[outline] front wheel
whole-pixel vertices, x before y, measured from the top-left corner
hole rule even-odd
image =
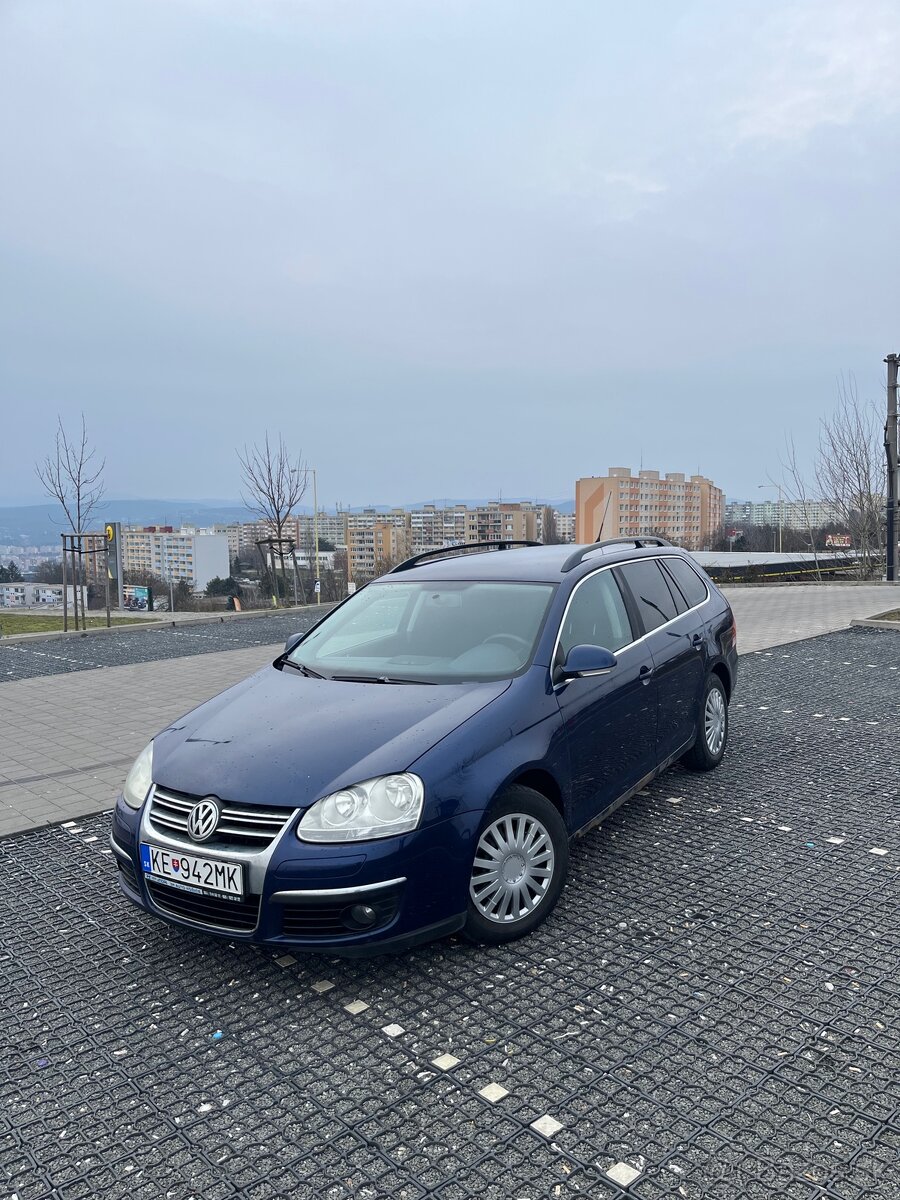
[[[685,765],[695,770],[708,771],[718,766],[724,756],[728,738],[728,701],[723,683],[717,675],[713,675],[708,679],[701,710],[699,726],[695,743],[683,758]]]
[[[530,933],[549,916],[556,904],[564,884],[568,866],[568,837],[564,821],[553,804],[538,792],[519,784],[509,788],[487,814],[476,846],[470,878],[468,912],[463,932],[472,941],[494,944],[510,941]]]

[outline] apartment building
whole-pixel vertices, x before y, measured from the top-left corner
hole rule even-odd
[[[344,542],[347,548],[348,578],[358,581],[373,578],[382,572],[386,563],[395,563],[412,554],[411,514],[405,510],[396,509],[381,513],[371,509],[361,513],[345,513],[344,518]]]
[[[672,472],[661,475],[658,471],[640,470],[635,476],[628,467],[614,467],[604,476],[583,478],[576,481],[575,540],[580,543],[621,536],[626,537],[656,533],[688,549],[699,550],[707,547],[715,531],[722,525],[724,517],[724,493],[705,476]]]
[[[320,541],[326,541],[337,547],[344,546],[344,513],[329,513],[319,510],[317,522],[312,514],[302,514],[292,518],[294,534],[298,547],[305,547],[312,544],[315,538],[316,524]]]
[[[507,540],[536,540],[537,524],[537,515],[536,506],[512,502],[507,503],[495,502],[482,507],[465,510],[465,542],[472,542]]]
[[[536,530],[535,534],[536,540],[542,543],[548,541],[548,532],[557,543],[570,543],[574,541],[575,521],[574,514],[563,513],[548,506],[536,507]]]
[[[74,604],[74,588],[71,584],[64,588],[62,584],[18,582],[14,583],[0,583],[0,608],[30,608],[44,605],[59,606],[63,605],[64,594],[69,605]]]
[[[576,522],[575,513],[563,513],[555,510],[555,517],[556,533],[560,542],[571,543],[575,541],[575,526]]]
[[[212,577],[226,578],[230,572],[229,544],[227,535],[193,530],[176,530],[170,526],[149,526],[145,527],[125,527],[122,532],[123,550],[123,570],[146,571],[160,576],[168,581],[186,580],[195,591],[203,591]]]
[[[770,499],[762,502],[744,501],[733,501],[726,503],[724,511],[724,523],[727,529],[739,529],[749,526],[771,526],[803,531],[839,523],[840,517],[836,507],[828,501],[820,500],[806,502]]]
[[[370,509],[344,514],[344,535],[351,578],[372,576],[378,564],[428,550],[477,542],[507,540],[536,540],[540,516],[540,506],[517,503],[494,502],[474,508],[458,505],[442,508],[432,505],[413,510],[400,509],[382,510]]]
[[[238,522],[224,524],[214,524],[209,531],[213,534],[225,536],[227,541],[230,560],[239,555],[242,547],[243,525]],[[188,527],[182,526],[183,531],[188,532]],[[202,532],[201,530],[193,529],[192,532]]]

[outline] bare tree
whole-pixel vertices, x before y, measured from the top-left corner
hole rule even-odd
[[[555,511],[550,506],[544,506],[541,511],[542,542],[546,545],[553,545],[560,544],[561,539],[558,534]]]
[[[104,493],[102,475],[105,465],[105,459],[95,464],[96,450],[88,444],[85,419],[82,412],[80,436],[69,438],[59,415],[55,441],[55,453],[35,464],[36,475],[49,496],[61,505],[73,534],[85,532],[97,509]]]
[[[804,475],[798,460],[793,435],[787,435],[785,439],[785,456],[782,460],[782,481],[778,483],[770,478],[770,482],[780,489],[779,500],[785,495],[792,501],[801,514],[805,534],[808,538],[808,550],[814,555],[815,578],[820,581],[821,574],[816,545],[816,528],[814,520],[814,510]]]
[[[293,510],[306,492],[308,468],[302,457],[292,458],[280,433],[274,443],[266,432],[263,445],[244,446],[243,452],[237,451],[244,489],[242,499],[249,510],[265,521],[273,538],[278,539],[272,560],[277,556],[280,562],[283,594],[287,594],[285,559],[285,529]]]
[[[860,572],[865,578],[872,575],[879,559],[884,538],[884,470],[880,416],[874,404],[860,400],[854,378],[839,380],[838,405],[831,417],[821,420],[817,475],[822,496],[833,504],[839,521],[847,527],[860,556]]]
[[[96,463],[96,449],[89,445],[84,416],[82,412],[80,435],[69,437],[58,414],[54,453],[35,465],[35,473],[48,495],[59,503],[72,532],[77,536],[78,553],[73,549],[72,557],[75,574],[72,583],[80,591],[82,612],[86,612],[86,601],[80,535],[85,532],[100,504],[104,491],[102,476],[106,459]]]

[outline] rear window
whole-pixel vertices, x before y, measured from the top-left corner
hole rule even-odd
[[[686,560],[679,558],[673,557],[664,559],[664,567],[670,572],[689,607],[693,607],[703,602],[707,597],[707,590],[706,586],[698,574]]]
[[[655,559],[644,560],[628,563],[619,568],[633,595],[646,631],[648,632],[675,618],[679,613],[669,585]]]

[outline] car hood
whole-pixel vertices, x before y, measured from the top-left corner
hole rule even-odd
[[[195,795],[212,795],[241,804],[307,806],[332,790],[383,774],[401,771],[505,691],[511,682],[417,685],[340,682],[307,678],[296,672],[270,666],[200,706],[161,732],[154,741],[153,780],[161,786]]]

